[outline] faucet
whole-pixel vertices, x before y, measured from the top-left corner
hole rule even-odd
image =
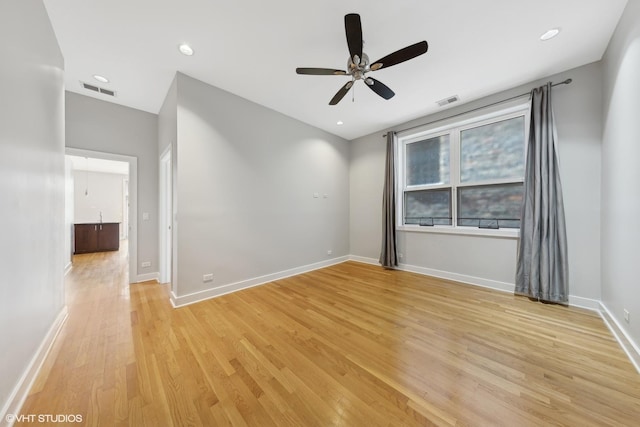
[[[100,221],[101,224],[103,221],[103,215],[101,210],[99,213]]]

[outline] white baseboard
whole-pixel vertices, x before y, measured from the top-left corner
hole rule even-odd
[[[64,306],[59,313],[51,326],[27,367],[8,399],[0,414],[0,426],[13,426],[13,421],[9,422],[7,415],[12,415],[19,414],[21,409],[36,378],[55,340],[68,316],[67,306]]]
[[[179,307],[176,305],[176,302],[178,299],[177,295],[175,294],[173,290],[171,290],[170,293],[170,301],[174,309]]]
[[[599,300],[569,295],[569,306],[577,307],[599,312],[600,310],[600,306],[601,302]]]
[[[149,281],[155,281],[159,282],[159,273],[157,272],[152,272],[154,273],[141,274],[137,275],[135,280],[134,283],[139,283]]]
[[[486,279],[455,273],[401,263],[395,268],[398,270],[411,272],[424,275],[455,281],[463,283],[492,289],[505,292],[514,292],[515,288],[515,284]],[[348,260],[375,265],[380,265],[378,260],[376,259],[351,255]]]
[[[171,292],[171,303],[176,308],[181,307],[219,296],[271,282],[285,278],[342,263],[348,260],[349,256],[345,256],[290,269],[262,276],[237,282],[206,290],[182,296],[177,296]]]
[[[351,255],[347,258],[351,261],[374,265],[380,265],[379,260],[372,258],[363,257],[359,256]]]
[[[514,293],[516,284],[486,279],[423,267],[416,266],[405,264],[400,264],[396,269],[455,281],[463,283],[487,288],[504,292]],[[569,296],[569,305],[596,311],[600,311],[600,301],[592,299],[574,296]],[[375,265],[379,265],[379,261],[376,259],[351,255],[348,260]]]
[[[65,267],[64,272],[64,276],[65,276],[71,271],[72,267],[72,263],[70,261]]]
[[[513,283],[509,283],[492,280],[450,272],[433,269],[405,264],[400,264],[397,269],[401,270],[435,277],[459,282],[500,291],[513,293],[515,289],[515,285]]]
[[[603,320],[610,330],[638,372],[640,374],[640,346],[637,345],[626,330],[626,328],[614,317],[609,309],[601,301],[599,304],[600,307],[599,312]]]
[[[513,292],[515,288],[514,284],[502,282],[486,279],[450,272],[423,267],[406,264],[400,264],[395,268],[398,270],[410,272],[459,282],[505,292]],[[380,265],[378,260],[376,259],[351,255],[348,260],[374,265]]]

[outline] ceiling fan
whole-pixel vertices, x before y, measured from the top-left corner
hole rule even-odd
[[[363,41],[360,15],[353,13],[345,15],[345,29],[347,42],[350,55],[347,62],[347,71],[335,69],[319,68],[296,68],[296,73],[303,75],[348,75],[352,78],[340,89],[330,101],[328,105],[336,105],[348,92],[357,80],[363,80],[370,89],[386,100],[392,98],[395,94],[391,89],[379,81],[366,75],[369,72],[392,66],[414,58],[427,52],[428,46],[426,41],[419,42],[394,52],[378,60],[371,63],[367,54],[363,52]]]

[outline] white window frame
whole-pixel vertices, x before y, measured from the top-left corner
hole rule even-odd
[[[530,119],[530,103],[520,100],[498,108],[486,109],[470,114],[448,120],[441,121],[415,129],[399,133],[397,138],[396,153],[396,179],[397,187],[396,208],[396,230],[417,232],[479,235],[514,238],[519,237],[519,229],[512,228],[492,229],[457,225],[458,195],[458,188],[499,184],[522,183],[524,179],[496,179],[461,183],[460,176],[460,135],[462,131],[522,116],[524,120],[525,131],[523,149],[526,157],[526,142],[528,138]],[[450,151],[449,155],[450,167],[450,184],[437,184],[408,186],[412,190],[422,190],[451,189],[451,207],[452,225],[444,225],[422,226],[415,224],[404,224],[404,198],[407,187],[405,169],[407,144],[443,135],[449,134]]]

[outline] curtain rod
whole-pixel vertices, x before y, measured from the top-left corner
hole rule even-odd
[[[395,132],[403,132],[414,129],[431,124],[436,123],[440,121],[452,118],[466,114],[492,106],[516,99],[531,94],[529,92],[514,96],[498,101],[479,107],[466,111],[459,113],[440,119],[403,129]],[[552,88],[559,85],[570,84],[573,80],[569,78],[561,82],[551,84]],[[386,137],[388,133],[386,133],[381,136]]]

